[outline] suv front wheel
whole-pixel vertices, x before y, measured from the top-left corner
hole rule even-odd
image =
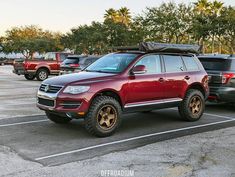
[[[85,127],[89,133],[99,137],[106,137],[111,135],[116,131],[119,126],[121,122],[121,111],[122,113],[121,107],[118,101],[112,97],[106,96],[97,96],[93,101],[87,114],[85,118]]]
[[[184,99],[180,105],[179,108],[179,112],[181,116],[182,119],[188,121],[195,121],[199,120],[202,116],[204,112],[205,106],[205,99],[201,91],[193,89],[189,89],[191,90],[188,90]]]

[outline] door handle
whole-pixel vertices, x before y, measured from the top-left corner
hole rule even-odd
[[[160,82],[164,82],[166,80],[164,78],[160,78],[159,81]]]
[[[185,76],[185,79],[188,80],[191,78],[189,76]]]

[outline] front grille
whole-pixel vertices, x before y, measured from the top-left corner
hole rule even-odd
[[[42,83],[39,89],[41,91],[49,93],[56,93],[60,91],[62,87],[63,86],[58,86],[43,84]]]
[[[41,105],[52,107],[56,106],[55,105],[55,104],[54,100],[51,100],[42,98],[38,98],[38,103]]]

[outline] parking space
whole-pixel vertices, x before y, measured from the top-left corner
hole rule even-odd
[[[43,112],[38,110],[35,105],[35,92],[40,83],[36,81],[25,81],[24,79],[5,71],[1,74],[0,97],[2,103],[0,107],[1,116],[0,117],[0,144],[6,146],[10,147],[16,151],[19,155],[26,159],[39,162],[45,165],[57,165],[98,156],[112,152],[126,150],[152,143],[191,134],[208,131],[233,126],[235,125],[234,107],[225,105],[209,104],[207,106],[206,112],[201,120],[197,122],[186,122],[182,121],[176,109],[167,109],[155,111],[147,114],[143,113],[130,114],[124,115],[122,125],[116,134],[107,138],[96,138],[90,135],[85,131],[82,120],[75,120],[67,125],[57,125],[47,120]],[[0,67],[0,72],[3,71]],[[7,113],[3,111],[8,110]],[[8,89],[8,87],[13,89]]]

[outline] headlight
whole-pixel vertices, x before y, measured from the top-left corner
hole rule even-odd
[[[90,89],[90,86],[67,86],[63,92],[63,93],[74,94],[78,94],[86,92]]]

